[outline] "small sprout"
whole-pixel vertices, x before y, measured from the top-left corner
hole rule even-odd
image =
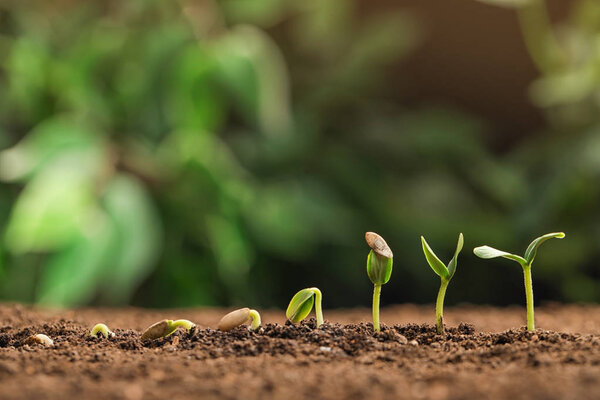
[[[457,258],[463,247],[464,241],[463,233],[460,232],[456,249],[454,256],[450,261],[447,266],[437,257],[423,236],[421,236],[422,247],[427,261],[430,266],[433,270],[441,279],[441,283],[436,302],[436,330],[438,334],[444,333],[443,313],[444,299],[447,287],[450,281],[456,272],[457,262]]]
[[[100,337],[100,335],[107,339],[110,337],[114,337],[115,335],[105,324],[99,323],[94,326],[90,332],[90,336],[95,337]]]
[[[368,255],[367,262],[367,273],[371,281],[374,285],[373,300],[373,328],[375,332],[380,332],[379,311],[379,307],[381,286],[389,281],[392,272],[393,258],[393,254],[386,242],[381,236],[373,232],[366,232],[365,239],[371,250]]]
[[[527,315],[527,329],[531,331],[535,330],[534,311],[533,288],[532,284],[531,267],[540,245],[547,240],[553,238],[563,239],[566,235],[562,232],[556,232],[547,234],[537,238],[530,243],[525,252],[524,257],[498,250],[488,246],[481,246],[474,249],[474,254],[481,258],[486,259],[501,257],[509,259],[518,262],[522,267],[524,274],[524,279],[526,299]]]
[[[163,320],[156,323],[147,328],[143,333],[141,339],[144,340],[152,340],[168,336],[175,332],[178,327],[182,327],[190,332],[192,332],[196,327],[196,325],[190,321],[182,319],[180,320]]]
[[[259,329],[261,324],[261,318],[259,313],[255,310],[246,307],[231,312],[227,314],[222,318],[218,324],[218,329],[222,331],[228,331],[233,329],[244,324],[249,320],[252,319],[252,322],[248,329],[251,331],[255,331]]]
[[[320,327],[324,322],[322,310],[322,293],[318,288],[314,287],[300,290],[299,292],[294,295],[290,302],[286,311],[286,316],[289,321],[293,323],[297,323],[305,319],[312,310],[314,304],[315,306],[315,311],[317,319],[317,327]]]
[[[52,339],[50,339],[47,335],[41,334],[36,334],[27,338],[25,341],[26,344],[41,344],[45,346],[53,346],[54,343]]]

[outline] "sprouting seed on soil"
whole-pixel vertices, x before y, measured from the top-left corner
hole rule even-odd
[[[293,323],[297,323],[305,319],[310,314],[314,304],[317,321],[317,327],[320,327],[324,322],[322,310],[322,293],[318,288],[314,287],[301,290],[294,295],[289,304],[286,311],[286,316],[289,321]]]
[[[518,262],[521,266],[523,270],[526,299],[527,317],[527,329],[531,331],[535,330],[533,288],[532,283],[531,268],[539,246],[548,239],[555,238],[561,239],[565,237],[564,232],[556,232],[547,234],[539,237],[532,241],[525,251],[524,257],[509,253],[487,246],[481,246],[474,249],[474,254],[481,258],[486,259],[501,257],[509,259]]]
[[[94,326],[90,332],[90,336],[95,337],[100,337],[100,335],[107,339],[110,337],[114,337],[115,335],[106,325],[102,323],[99,323]]]
[[[389,281],[392,272],[393,258],[393,254],[386,242],[381,236],[373,232],[366,232],[365,237],[367,243],[371,249],[367,258],[367,273],[371,281],[374,285],[373,300],[372,311],[373,309],[373,328],[375,332],[380,332],[379,311],[379,307],[381,286]]]
[[[260,327],[261,323],[261,319],[260,314],[256,310],[245,307],[240,309],[235,310],[227,314],[222,318],[218,324],[218,329],[222,331],[228,331],[244,324],[249,320],[252,320],[251,324],[248,329],[251,331],[257,331]]]
[[[430,266],[439,277],[440,275],[441,283],[436,302],[436,330],[438,334],[444,333],[443,312],[444,300],[447,287],[450,281],[456,272],[457,262],[457,258],[463,247],[464,241],[463,233],[459,233],[458,241],[453,258],[449,262],[447,266],[437,257],[423,236],[421,236],[422,247],[427,261]]]
[[[36,334],[27,338],[25,342],[27,344],[41,344],[45,346],[53,346],[54,342],[54,341],[44,334]]]
[[[141,337],[142,340],[151,340],[160,338],[165,337],[170,335],[176,331],[178,327],[182,327],[189,332],[191,332],[196,328],[195,324],[188,320],[182,319],[178,320],[164,320],[157,322],[146,329],[143,333]]]

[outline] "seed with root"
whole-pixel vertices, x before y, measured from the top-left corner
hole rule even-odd
[[[25,344],[41,344],[45,346],[53,346],[54,343],[52,339],[51,339],[47,336],[43,334],[36,334],[29,337],[25,340]]]
[[[260,314],[255,310],[246,307],[231,312],[225,315],[220,321],[218,325],[218,329],[222,331],[228,331],[245,323],[250,319],[252,319],[252,323],[248,330],[255,331],[261,326],[261,321]]]
[[[115,335],[105,324],[101,323],[99,323],[94,326],[90,332],[90,336],[97,337],[101,336],[99,335],[105,336],[103,337],[107,339],[110,337],[114,337]]]
[[[178,327],[182,327],[191,332],[195,331],[196,325],[190,321],[182,319],[180,320],[163,320],[155,323],[146,329],[143,333],[141,337],[142,340],[152,340],[168,336],[175,332]]]

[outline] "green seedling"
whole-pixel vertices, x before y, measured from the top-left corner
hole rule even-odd
[[[534,311],[534,303],[531,270],[532,264],[537,253],[539,246],[548,239],[555,238],[561,239],[565,237],[564,232],[556,232],[547,234],[537,238],[530,243],[525,252],[524,257],[498,250],[488,246],[481,246],[474,249],[474,254],[481,258],[486,259],[501,257],[509,259],[518,262],[521,266],[523,270],[526,299],[527,317],[527,329],[531,331],[535,330]]]
[[[373,309],[373,328],[375,332],[380,332],[379,309],[381,286],[389,281],[392,272],[393,258],[393,254],[386,242],[381,236],[373,232],[366,232],[365,239],[371,250],[368,255],[367,260],[367,273],[371,281],[374,285],[373,300],[372,311]]]
[[[464,241],[463,234],[460,232],[456,249],[453,257],[449,262],[447,266],[437,257],[423,236],[421,236],[422,248],[428,263],[433,270],[441,279],[441,283],[436,302],[436,330],[438,334],[444,333],[443,312],[444,300],[447,287],[450,281],[456,272],[457,262],[457,258],[463,247]]]
[[[156,323],[147,328],[143,333],[141,339],[144,340],[152,340],[168,336],[172,334],[180,327],[185,328],[188,332],[192,332],[196,329],[196,325],[190,321],[182,319],[180,320],[163,320]]]
[[[53,340],[48,337],[47,335],[41,334],[36,334],[31,336],[30,336],[25,340],[25,344],[41,344],[44,346],[49,347],[54,345],[54,344]]]
[[[286,311],[286,316],[289,321],[293,323],[297,323],[305,319],[310,314],[314,304],[317,321],[317,327],[320,327],[324,322],[322,311],[322,293],[318,288],[313,287],[300,290],[299,292],[294,295],[290,302]]]
[[[244,324],[251,319],[252,320],[251,324],[248,329],[251,331],[257,331],[260,327],[261,323],[261,319],[260,315],[257,310],[250,309],[246,307],[231,312],[225,315],[220,321],[218,325],[218,329],[222,331],[228,331],[236,327],[240,326]]]
[[[105,324],[99,323],[94,326],[90,332],[90,336],[94,337],[98,337],[102,336],[107,339],[110,337],[114,337],[115,335]]]

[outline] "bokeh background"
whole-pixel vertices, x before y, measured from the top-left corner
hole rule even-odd
[[[244,305],[283,308],[298,289],[317,285],[324,293],[324,307],[370,306],[372,287],[366,275],[364,231],[373,230],[384,236],[395,253],[393,279],[383,288],[382,303],[433,303],[439,282],[423,258],[419,236],[424,235],[441,259],[451,259],[459,232],[465,233],[465,245],[446,303],[472,302],[503,305],[523,302],[521,267],[507,260],[483,261],[472,255],[472,247],[485,244],[520,254],[535,236],[562,229],[568,238],[543,245],[533,272],[536,301],[597,302],[600,298],[600,4],[595,0],[554,1],[498,0],[221,0],[52,0],[1,0],[0,13],[0,300],[58,306],[97,305],[164,307],[210,305]]]

